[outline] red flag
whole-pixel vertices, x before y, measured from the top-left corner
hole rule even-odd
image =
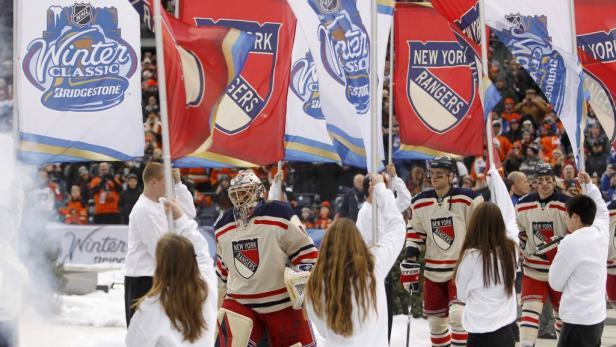
[[[292,49],[295,30],[295,19],[285,0],[229,0],[225,1],[205,0],[182,0],[180,17],[185,23],[230,27],[255,34],[256,39],[240,75],[229,84],[225,95],[218,108],[211,146],[208,151],[240,159],[261,165],[269,164],[282,159],[284,155],[284,141],[286,106]]]
[[[395,15],[395,61],[394,80],[400,91],[395,94],[396,115],[400,124],[401,142],[406,145],[419,145],[442,151],[464,155],[477,155],[482,153],[483,116],[478,85],[478,73],[473,50],[460,39],[460,34],[452,31],[446,19],[433,8],[420,5],[399,3]]]
[[[575,3],[577,40],[579,57],[583,65],[586,76],[585,87],[588,91],[593,109],[613,146],[616,144],[616,60],[616,16],[616,3],[612,0],[576,0]]]
[[[465,38],[470,39],[469,43],[478,57],[481,57],[481,37],[479,13],[479,1],[475,0],[458,0],[454,1],[448,0],[432,0],[432,3],[435,9],[451,24],[454,29],[464,34]]]
[[[218,27],[191,27],[170,16],[162,9],[163,42],[165,59],[165,77],[167,85],[167,102],[168,108],[171,151],[172,158],[176,159],[197,150],[210,137],[214,112],[225,92],[227,86],[235,76],[235,71],[241,67],[242,57],[246,57],[247,51],[254,39],[246,34],[234,29]]]

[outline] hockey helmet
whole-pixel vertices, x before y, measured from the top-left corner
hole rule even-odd
[[[430,166],[431,169],[435,169],[440,168],[445,169],[451,171],[455,171],[455,164],[453,160],[448,156],[438,156],[440,157],[436,157],[431,161]]]
[[[536,166],[535,171],[535,177],[546,176],[554,176],[554,172],[551,166],[547,164],[540,164]]]
[[[241,218],[246,218],[252,209],[257,206],[257,205],[262,198],[265,189],[261,181],[251,169],[240,171],[231,181],[228,190],[228,194],[236,212],[238,212]]]

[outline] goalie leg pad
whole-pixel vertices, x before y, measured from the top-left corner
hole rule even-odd
[[[451,340],[452,346],[466,346],[468,335],[463,327],[462,323],[462,319],[464,308],[464,304],[457,302],[453,302],[449,308],[449,319],[452,331],[451,336]]]
[[[217,319],[217,346],[224,347],[255,347],[262,334],[262,326],[255,312],[232,300],[225,300],[223,306],[218,310]]]
[[[450,346],[451,338],[449,327],[449,319],[446,317],[429,316],[427,317],[429,325],[431,338],[432,347]]]

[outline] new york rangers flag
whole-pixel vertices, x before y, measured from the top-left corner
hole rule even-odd
[[[481,31],[479,13],[479,1],[475,0],[458,0],[454,1],[448,0],[432,0],[431,2],[436,10],[444,17],[445,17],[452,27],[471,41],[469,43],[475,52],[477,57],[481,57]]]
[[[465,155],[477,155],[482,153],[484,141],[477,141],[483,132],[483,118],[479,88],[479,73],[473,48],[456,32],[452,31],[447,20],[431,7],[414,4],[398,4],[395,16],[395,48],[396,52],[394,78],[399,91],[395,95],[396,114],[400,125],[401,142],[405,145],[421,146],[436,150]]]
[[[215,122],[216,111],[229,83],[235,80],[245,61],[254,41],[254,36],[235,29],[219,27],[200,27],[190,26],[170,16],[162,9],[163,42],[166,67],[165,73],[168,93],[167,98],[169,120],[171,155],[173,160],[194,152],[201,146],[211,140],[212,132]]]
[[[616,12],[616,2],[609,0],[575,0],[577,42],[579,55],[585,73],[584,86],[589,93],[591,106],[613,146],[616,144],[616,44],[616,20],[614,16]]]
[[[82,3],[66,0],[45,1],[25,0],[17,2],[17,42],[16,63],[20,72],[15,76],[19,90],[16,101],[19,112],[20,159],[35,164],[54,162],[127,160],[143,156],[144,147],[141,111],[139,18],[128,1],[122,0],[95,0]]]
[[[369,167],[370,136],[371,132],[370,115],[370,0],[287,0],[305,34],[317,72],[320,94],[320,104],[327,123],[327,129],[337,152],[343,163],[359,167]],[[377,39],[378,58],[379,92],[382,88],[384,63],[393,7],[393,2],[381,0],[378,6],[378,25],[379,31]],[[379,135],[379,154],[382,158],[382,139]]]
[[[328,134],[326,121],[320,105],[320,92],[315,63],[308,46],[307,38],[302,29],[300,25],[296,29],[292,55],[291,75],[287,100],[287,109],[285,137],[285,161],[319,162],[340,162],[341,160],[336,151]]]
[[[572,33],[570,18],[570,3],[557,0],[545,0],[541,1],[529,0],[492,0],[486,2],[486,22],[494,31],[498,37],[509,49],[518,62],[524,67],[544,93],[547,99],[553,106],[556,113],[562,121],[572,146],[577,163],[579,163],[580,133],[580,125],[583,109],[584,98],[581,70],[571,39]]]
[[[284,1],[270,0],[228,0],[223,2],[215,0],[183,0],[180,7],[180,17],[184,22],[199,26],[209,25],[235,28],[253,34],[256,38],[241,72],[229,85],[217,109],[215,125],[211,141],[199,149],[226,156],[261,165],[269,164],[282,159],[284,154],[284,141],[286,102],[288,88],[292,48],[295,29],[295,20],[291,11]],[[199,153],[189,155],[196,159]]]

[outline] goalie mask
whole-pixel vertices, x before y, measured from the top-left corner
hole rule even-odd
[[[229,197],[234,207],[234,213],[243,220],[246,220],[261,200],[264,192],[264,187],[262,183],[252,170],[243,170],[238,173],[238,175],[231,180],[228,192]]]

